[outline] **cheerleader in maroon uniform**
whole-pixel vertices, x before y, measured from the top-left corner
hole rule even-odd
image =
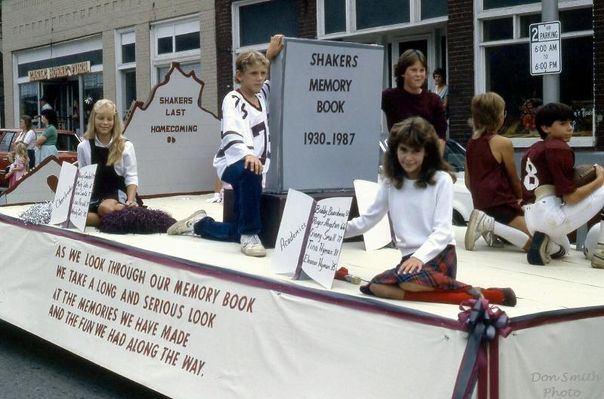
[[[502,238],[527,252],[531,242],[521,206],[522,190],[515,166],[513,145],[510,139],[497,134],[505,119],[505,100],[494,91],[474,96],[471,104],[472,120],[474,132],[467,144],[465,175],[465,184],[471,192],[474,206],[465,235],[465,246],[467,250],[473,250],[476,242],[481,235],[491,239],[493,234]]]

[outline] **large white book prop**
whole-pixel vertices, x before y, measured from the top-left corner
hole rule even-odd
[[[87,215],[94,183],[97,168],[96,164],[86,166],[79,169],[75,165],[65,162],[62,165],[56,190],[54,199],[52,204],[50,224],[56,225],[60,225],[65,228],[74,227],[83,232],[85,228]]]
[[[379,249],[389,244],[393,239],[393,235],[388,212],[377,224],[365,233],[363,235],[364,242],[366,251],[369,251]],[[379,187],[378,183],[365,180],[358,180],[358,179],[353,182],[358,209],[361,215],[366,213],[369,207],[374,201],[378,191]]]
[[[272,261],[272,272],[283,274],[293,274],[293,279],[303,279],[309,277],[317,282],[325,288],[331,288],[337,267],[352,200],[352,197],[335,197],[316,201],[311,197],[299,191],[289,189],[285,206],[280,225]]]

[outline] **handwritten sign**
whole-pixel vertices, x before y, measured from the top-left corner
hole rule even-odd
[[[373,180],[378,172],[378,151],[375,144],[379,139],[381,123],[380,95],[382,88],[382,72],[383,50],[381,46],[352,43],[285,38],[284,48],[271,64],[270,121],[272,157],[279,160],[267,175],[267,190],[273,192],[285,192],[289,188],[311,191],[351,188],[353,179],[358,178]]]
[[[50,224],[67,224],[72,223],[79,231],[84,231],[88,210],[96,173],[97,164],[89,165],[80,169],[70,163],[63,162],[52,207]]]
[[[343,197],[329,198],[318,201],[313,200],[310,196],[290,188],[287,198],[272,260],[272,270],[276,273],[293,273],[295,279],[303,276],[302,272],[326,288],[331,288],[339,257],[352,201],[352,197]]]

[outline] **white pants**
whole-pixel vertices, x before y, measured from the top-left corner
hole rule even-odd
[[[581,201],[573,205],[563,204],[561,198],[553,195],[542,198],[538,200],[534,203],[525,207],[525,218],[527,226],[531,235],[537,230],[549,236],[551,240],[563,247],[568,252],[570,249],[570,245],[567,235],[589,221],[592,217],[600,212],[604,206],[604,186],[602,186]]]

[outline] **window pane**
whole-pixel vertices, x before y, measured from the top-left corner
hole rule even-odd
[[[23,114],[31,116],[32,118],[38,115],[38,103],[37,99],[38,95],[38,82],[30,82],[30,83],[19,84],[19,94],[20,98],[19,111],[20,115],[24,115]]]
[[[188,72],[194,71],[196,77],[200,80],[201,74],[201,63],[192,63],[190,64],[184,64],[179,67],[186,73],[190,73]],[[170,66],[165,66],[157,68],[158,78],[158,82],[162,82],[170,68]]]
[[[362,29],[388,25],[410,22],[409,9],[409,0],[356,0],[356,19],[357,29]]]
[[[542,2],[539,0],[484,0],[484,9],[488,9],[505,7],[519,5],[535,3]]]
[[[101,72],[97,73],[90,73],[82,76],[83,83],[84,121],[84,126],[87,126],[88,121],[90,113],[95,102],[103,97],[103,77]]]
[[[172,37],[160,37],[162,38],[158,38],[157,42],[158,50],[158,54],[161,54],[172,53],[173,50],[172,45]]]
[[[346,0],[324,0],[324,9],[325,31],[326,34],[338,32],[346,32]]]
[[[589,8],[565,11],[559,13],[559,17],[561,24],[562,32],[589,30],[593,29],[593,24],[592,7]]]
[[[520,37],[524,38],[528,37],[529,27],[532,24],[541,22],[541,15],[539,14],[533,14],[531,15],[525,15],[520,17]]]
[[[122,71],[123,97],[123,105],[124,109],[121,114],[122,118],[126,113],[130,106],[132,102],[136,100],[136,73],[135,69],[128,70]]]
[[[296,37],[298,33],[297,27],[296,0],[277,0],[247,5],[239,8],[239,26],[240,46],[245,46],[268,43],[272,34],[280,33],[290,37]]]
[[[506,101],[507,117],[502,130],[502,134],[509,137],[525,137],[530,136],[539,137],[532,124],[534,113],[534,108],[539,105],[542,97],[542,78],[538,76],[531,76],[529,66],[529,43],[518,44],[485,48],[486,70],[486,90],[498,92]]]
[[[430,18],[445,16],[448,14],[448,4],[447,0],[421,0],[421,18],[422,20]]]
[[[176,52],[184,51],[189,50],[200,49],[200,32],[194,32],[178,35],[175,36],[175,42]]]
[[[498,40],[513,39],[513,22],[512,18],[502,18],[504,19],[485,20],[483,25],[484,27],[484,41],[493,41]]]
[[[572,107],[577,117],[574,136],[592,136],[593,102],[593,36],[579,38],[567,39],[562,40],[562,72],[560,76],[560,100]]]
[[[126,63],[135,62],[135,43],[130,43],[132,44],[128,44],[122,45],[122,63]]]

